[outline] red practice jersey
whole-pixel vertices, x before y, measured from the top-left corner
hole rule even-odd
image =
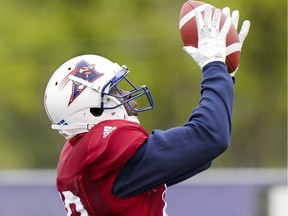
[[[144,143],[149,134],[139,124],[124,120],[108,120],[100,123],[95,126],[87,133],[81,134],[66,142],[60,157],[57,170],[57,187],[64,204],[68,216],[151,216],[156,216],[165,215],[165,210],[166,206],[165,197],[166,186],[163,185],[131,197],[120,197],[116,196],[111,192],[115,179],[126,163],[134,154],[139,147]]]

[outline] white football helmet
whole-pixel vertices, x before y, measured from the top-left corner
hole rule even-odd
[[[133,111],[138,112],[146,111],[154,108],[154,102],[147,86],[143,86],[137,87],[131,82],[126,77],[130,70],[125,66],[120,67],[117,63],[114,63],[103,57],[96,55],[82,55],[69,60],[62,65],[54,72],[47,85],[45,93],[44,102],[46,112],[52,123],[52,128],[58,130],[67,140],[77,134],[89,131],[95,125],[102,121],[112,119],[125,119],[139,123],[137,116],[129,116],[124,106],[128,105]],[[144,97],[146,102],[144,107],[137,108],[130,105],[130,101],[140,98]],[[121,81],[126,81],[133,90],[127,91],[122,91],[119,86]],[[112,94],[111,89],[116,89],[117,94]]]

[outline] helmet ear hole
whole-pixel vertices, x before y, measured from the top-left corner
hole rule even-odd
[[[90,112],[93,116],[97,117],[101,116],[104,110],[100,108],[90,108]]]

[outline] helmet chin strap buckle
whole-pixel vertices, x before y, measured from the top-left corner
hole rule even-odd
[[[96,124],[87,124],[87,130],[91,130]]]

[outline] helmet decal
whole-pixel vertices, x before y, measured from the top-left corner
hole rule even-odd
[[[70,72],[63,80],[60,84],[59,87],[62,89],[66,86],[69,80],[69,76],[71,75],[75,76],[84,80],[92,83],[93,82],[97,79],[103,75],[103,74],[96,71],[95,68],[95,64],[88,64],[86,61],[82,60],[76,64],[75,69]],[[77,83],[73,82],[71,96],[69,101],[68,106],[85,90],[87,86]]]

